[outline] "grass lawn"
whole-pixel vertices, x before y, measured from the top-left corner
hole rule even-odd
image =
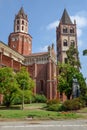
[[[80,113],[87,113],[87,107],[84,108],[80,110],[77,111]]]
[[[14,109],[7,109],[3,108],[5,109],[0,109],[0,119],[24,119],[28,118],[39,119],[72,119],[72,118],[74,119],[82,117],[81,115],[75,113],[69,112],[57,112],[47,111],[43,108],[47,105],[45,104],[40,104],[34,103],[36,104],[29,104],[25,105],[25,109],[23,110],[19,109],[20,110]],[[18,106],[16,107],[18,108]]]

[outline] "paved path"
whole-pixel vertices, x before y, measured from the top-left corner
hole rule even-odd
[[[87,130],[87,120],[66,120],[64,121],[24,121],[20,122],[22,121],[12,122],[0,122],[0,130]]]

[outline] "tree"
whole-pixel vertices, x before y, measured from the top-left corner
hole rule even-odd
[[[84,56],[87,55],[87,50],[83,50],[83,54]]]
[[[18,73],[17,71],[16,78],[17,82],[19,85],[19,87],[21,91],[22,105],[22,110],[24,107],[24,99],[25,95],[27,98],[30,97],[30,93],[31,93],[34,87],[34,82],[31,78],[25,67],[22,67]]]
[[[82,68],[81,67],[80,61],[78,56],[79,54],[79,53],[77,49],[77,48],[74,47],[74,45],[71,45],[67,51],[66,53],[67,55],[68,62],[71,66],[75,67],[76,65],[78,68]]]
[[[72,94],[72,85],[73,79],[75,68],[71,66],[69,65],[71,64],[65,64],[61,63],[63,64],[58,64],[59,73],[58,78],[58,89],[61,93],[65,93],[65,94],[67,97],[67,99],[71,99],[70,98]]]
[[[82,74],[78,69],[74,67],[69,64],[62,64],[64,63],[60,64],[59,62],[58,67],[59,71],[58,80],[58,89],[60,92],[61,93],[65,93],[66,97],[67,95],[67,100],[68,98],[69,100],[72,95],[72,90],[73,80],[74,76],[77,80],[79,84],[81,92],[81,95],[85,95],[87,88],[86,90],[86,85],[85,80]]]
[[[74,45],[71,45],[68,51],[66,52],[67,56],[67,62],[66,64],[62,63],[59,63],[58,66],[59,75],[58,76],[58,89],[60,92],[61,93],[65,93],[65,94],[67,97],[67,99],[71,99],[70,98],[72,94],[72,88],[74,76],[77,80],[80,88],[81,94],[82,95],[84,96],[85,95],[87,91],[86,84],[85,80],[82,74],[79,69],[80,67],[81,69],[81,65],[78,57],[78,52],[77,48],[74,47]],[[85,53],[86,55],[86,50]]]
[[[76,77],[78,81],[80,88],[81,95],[84,96],[87,94],[87,88],[85,78],[84,78],[82,73],[80,72],[78,73],[77,71],[76,76]]]
[[[8,67],[3,67],[5,68],[0,68],[0,93],[4,95],[4,103],[7,107],[11,107],[10,106],[14,100],[15,97],[19,91],[17,82],[16,81],[15,74],[12,69]]]

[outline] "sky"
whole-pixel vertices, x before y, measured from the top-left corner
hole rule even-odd
[[[28,16],[29,24],[28,31],[29,29],[29,33],[32,37],[33,38],[32,43],[32,49],[33,53],[45,51],[47,51],[47,47],[53,43],[56,47],[56,27],[58,26],[59,20],[60,20],[64,10],[65,7],[72,21],[76,20],[77,28],[77,38],[78,44],[79,56],[82,67],[81,71],[86,79],[87,77],[87,56],[83,56],[83,50],[86,49],[87,49],[87,0],[46,0],[0,0],[0,41],[2,41],[6,44],[8,44],[8,38],[9,34],[13,32],[14,26],[14,20],[15,16],[18,12],[21,7],[25,8],[24,9],[24,11]]]

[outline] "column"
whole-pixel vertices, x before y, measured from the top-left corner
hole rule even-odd
[[[34,75],[34,79],[35,85],[34,90],[34,94],[36,94],[36,87],[37,83],[36,85],[37,80],[36,82],[37,74],[37,65],[35,60],[34,68],[34,72],[35,70]]]
[[[47,98],[51,100],[52,98],[52,87],[51,74],[51,60],[50,58],[48,64],[47,68],[48,72],[47,70]]]

